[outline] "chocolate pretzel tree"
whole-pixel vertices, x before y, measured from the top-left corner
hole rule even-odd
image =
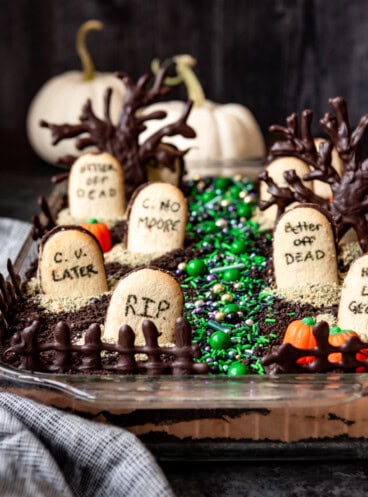
[[[368,252],[368,222],[366,216],[368,212],[368,159],[363,159],[363,149],[362,145],[364,134],[368,126],[368,114],[364,115],[355,129],[351,130],[346,102],[341,96],[328,100],[335,113],[327,112],[320,121],[321,127],[331,140],[322,142],[317,150],[311,130],[311,124],[314,113],[310,110],[303,110],[301,117],[300,133],[298,127],[298,116],[294,113],[286,119],[287,126],[274,125],[270,127],[270,131],[280,133],[285,139],[275,142],[271,147],[267,162],[282,156],[294,156],[306,162],[312,171],[303,177],[304,181],[319,180],[328,184],[332,191],[332,198],[327,200],[317,195],[303,183],[301,178],[292,169],[283,173],[288,186],[282,187],[277,185],[265,170],[259,175],[260,180],[266,182],[270,196],[268,200],[260,202],[260,209],[264,210],[273,205],[277,205],[279,217],[287,206],[294,202],[317,204],[329,211],[337,225],[337,234],[339,241],[350,228],[354,229],[363,252]],[[343,163],[342,175],[340,176],[332,165],[332,151],[334,145]]]
[[[121,163],[124,170],[126,194],[129,198],[135,188],[147,181],[147,165],[161,163],[173,171],[176,159],[183,157],[188,150],[181,151],[171,147],[161,147],[162,139],[166,136],[181,135],[186,138],[195,138],[195,132],[186,122],[191,109],[192,103],[188,101],[184,106],[183,113],[179,120],[160,129],[140,144],[139,135],[146,129],[145,122],[154,119],[162,119],[167,116],[165,111],[158,111],[145,114],[138,114],[142,108],[159,100],[169,92],[170,88],[164,84],[166,69],[162,68],[151,83],[149,74],[144,75],[135,83],[127,73],[118,73],[117,77],[121,79],[126,88],[126,94],[118,122],[115,126],[110,118],[110,108],[112,92],[111,88],[106,89],[104,97],[104,116],[102,120],[94,113],[90,99],[84,104],[78,124],[54,124],[41,120],[41,126],[50,129],[52,134],[52,143],[56,146],[60,141],[78,137],[75,145],[78,150],[83,150],[93,145],[99,152],[108,152],[117,158]],[[70,168],[77,157],[68,155],[60,158],[57,162]],[[55,182],[67,179],[69,172],[55,177]]]

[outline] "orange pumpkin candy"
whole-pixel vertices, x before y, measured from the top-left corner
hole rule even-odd
[[[316,347],[316,340],[313,334],[313,328],[315,324],[315,320],[311,317],[306,317],[300,320],[295,320],[290,323],[287,328],[282,343],[288,343],[299,349],[308,349]],[[310,363],[314,361],[314,356],[305,356],[307,357],[302,357],[297,360],[297,364],[306,364]]]
[[[340,346],[344,344],[349,338],[354,337],[359,337],[358,333],[354,331],[350,330],[342,330],[340,327],[337,326],[330,328],[329,343],[334,346]],[[368,353],[367,349],[361,349],[356,355],[356,359],[362,361],[368,359]],[[333,353],[328,356],[329,361],[333,363],[341,361],[342,357],[342,353]],[[363,366],[361,370],[366,370]],[[358,373],[361,368],[357,368]]]
[[[289,343],[299,349],[308,349],[316,347],[316,340],[313,334],[313,328],[315,324],[314,318],[307,317],[300,320],[296,320],[290,323],[284,335],[283,343]],[[336,326],[331,328],[330,327],[329,342],[332,346],[342,346],[350,337],[360,337],[357,333],[351,330],[343,330],[339,327]],[[328,360],[333,363],[341,362],[342,354],[338,352],[330,354],[329,353]],[[297,359],[297,364],[307,364],[313,362],[314,358],[313,356],[308,356]],[[356,354],[357,360],[368,360],[368,351],[363,349]]]
[[[112,243],[110,231],[106,224],[100,223],[95,219],[91,219],[86,223],[80,226],[92,233],[95,236],[99,243],[103,252],[108,252],[112,247]]]

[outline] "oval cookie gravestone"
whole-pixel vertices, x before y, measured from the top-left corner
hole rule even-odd
[[[128,220],[127,247],[128,251],[139,253],[145,253],[166,252],[183,247],[184,241],[187,218],[187,202],[182,192],[175,186],[165,183],[158,182],[144,185],[136,190],[131,200],[128,211]]]
[[[295,157],[291,157],[287,156],[278,158],[269,163],[266,167],[266,169],[269,175],[275,182],[278,186],[283,187],[289,186],[283,175],[287,170],[295,170],[296,174],[302,179],[306,174],[310,173],[310,168],[306,163]],[[262,213],[271,221],[275,222],[277,214],[277,205],[272,205]],[[260,200],[268,200],[270,196],[267,190],[269,188],[263,180],[260,184]],[[303,184],[312,189],[312,182],[303,181]]]
[[[183,314],[183,294],[180,286],[176,279],[169,273],[158,268],[148,267],[131,271],[121,279],[113,293],[107,312],[103,335],[106,339],[117,343],[119,328],[124,324],[131,326],[137,337],[135,342],[138,346],[145,344],[142,328],[143,321],[148,319],[154,322],[161,335],[159,339],[159,344],[168,344],[174,341],[175,320]]]
[[[368,253],[357,259],[352,263],[343,283],[338,313],[338,325],[343,329],[349,329],[355,331],[367,340],[368,336]]]
[[[281,288],[299,287],[309,284],[337,284],[338,280],[336,248],[335,243],[334,228],[329,218],[316,207],[311,205],[301,205],[293,208],[282,215],[274,230],[273,243],[273,258],[276,287]]]
[[[71,216],[77,219],[86,221],[90,218],[97,218],[101,220],[118,219],[123,217],[125,210],[125,204],[124,181],[123,170],[120,162],[108,153],[95,154],[89,153],[82,156],[73,164],[70,174],[68,187],[69,207]]]
[[[41,290],[44,294],[61,297],[87,297],[100,294],[108,290],[103,255],[99,244],[95,237],[88,231],[78,226],[59,226],[50,231],[42,240],[39,256],[38,277]]]
[[[318,180],[313,180],[313,189],[315,193],[323,198],[328,199],[332,194],[331,188],[328,184]],[[335,147],[333,147],[332,152],[332,165],[340,176],[342,175],[343,164],[341,159]],[[326,140],[322,138],[317,138],[314,140],[317,151],[321,143],[325,142]]]

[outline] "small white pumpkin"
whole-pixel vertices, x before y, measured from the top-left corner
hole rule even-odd
[[[239,104],[218,104],[206,99],[201,86],[192,69],[196,61],[191,55],[179,55],[172,58],[176,66],[178,78],[167,78],[166,83],[177,84],[182,81],[187,85],[188,97],[194,104],[188,119],[188,124],[193,127],[197,135],[195,139],[186,139],[180,136],[171,137],[167,142],[172,143],[180,149],[190,148],[185,160],[210,160],[256,158],[265,157],[265,146],[262,134],[256,120],[250,110]],[[143,112],[151,112],[157,110],[163,110],[167,111],[167,117],[161,120],[147,122],[147,129],[139,136],[142,141],[163,126],[178,119],[182,113],[183,103],[179,101],[168,101],[149,106]],[[158,69],[159,63],[156,59],[152,65],[154,72]]]
[[[54,147],[51,142],[50,131],[45,128],[41,128],[39,123],[43,119],[53,123],[77,123],[83,106],[88,99],[92,100],[93,108],[98,117],[103,117],[104,93],[107,87],[111,87],[113,91],[111,101],[111,117],[113,122],[117,122],[121,108],[125,92],[122,82],[112,73],[103,73],[95,72],[94,65],[86,47],[86,36],[92,30],[100,30],[104,26],[100,21],[90,20],[83,24],[80,28],[77,35],[76,47],[81,60],[83,71],[69,71],[52,78],[43,85],[33,99],[28,110],[27,121],[27,132],[28,138],[35,152],[45,161],[55,164],[60,157],[68,154],[79,156],[82,152],[76,149],[72,140],[64,140]]]

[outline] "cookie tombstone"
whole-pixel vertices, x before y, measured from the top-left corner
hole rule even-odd
[[[97,217],[102,220],[115,219],[119,219],[123,217],[125,210],[125,204],[124,181],[123,170],[120,162],[108,153],[95,154],[89,153],[82,156],[73,164],[70,174],[68,188],[69,206],[71,216],[77,219],[84,220]]]
[[[350,329],[356,332],[366,339],[368,338],[368,254],[365,254],[354,261],[351,265],[343,284],[339,306],[338,315],[338,325],[343,329]]]
[[[130,252],[143,253],[167,252],[179,248],[183,248],[187,218],[187,202],[181,190],[174,186],[166,183],[157,182],[145,185],[136,191],[131,200],[128,212],[128,221],[127,248]]]
[[[161,345],[174,342],[174,331],[176,319],[182,315],[184,302],[182,290],[176,279],[168,273],[158,268],[148,267],[130,272],[120,280],[112,296],[107,312],[104,330],[104,338],[110,341],[117,342],[120,327],[124,324],[130,325],[136,335],[136,344],[141,345],[145,344],[142,328],[143,321],[147,319],[153,321],[161,335],[158,340]]]
[[[51,296],[66,297],[87,297],[100,294],[108,290],[103,257],[101,249],[97,240],[89,231],[77,226],[59,226],[50,231],[42,240],[39,257],[38,276],[40,288],[43,293]]]
[[[334,229],[329,218],[316,207],[311,205],[304,206],[295,207],[282,215],[274,230],[273,243],[273,258],[275,279],[277,288],[300,287],[309,284],[337,284],[338,280],[337,262]]]
[[[289,186],[283,175],[287,170],[295,170],[296,174],[302,179],[306,174],[310,173],[310,168],[306,163],[295,157],[281,157],[272,161],[266,168],[269,175],[274,181],[278,185],[281,187]],[[273,205],[262,212],[269,220],[274,222],[276,220],[277,212],[277,205]],[[266,183],[262,181],[260,185],[260,200],[268,200],[270,196],[268,192],[268,187]],[[307,187],[311,187],[312,183],[303,181],[303,182]]]

